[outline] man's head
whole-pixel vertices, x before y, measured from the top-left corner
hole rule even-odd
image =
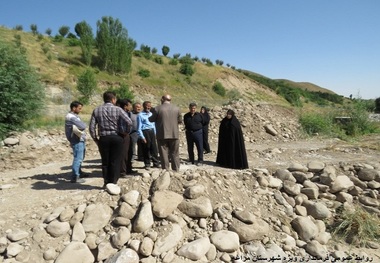
[[[142,108],[141,103],[137,102],[133,104],[133,109],[134,113],[138,113],[141,112]]]
[[[164,95],[163,95],[161,99],[161,103],[166,103],[164,102],[170,103],[171,101],[171,96],[168,94]]]
[[[115,104],[116,102],[116,94],[114,92],[110,91],[106,91],[105,93],[104,91],[103,98],[104,103],[110,103]]]
[[[143,103],[143,107],[145,112],[149,112],[151,108],[151,102],[149,101],[144,101]]]
[[[120,99],[122,100],[118,100],[120,104],[119,105],[121,108],[128,112],[132,110],[132,103],[130,99]]]
[[[189,110],[191,114],[194,114],[196,110],[197,106],[197,104],[193,102],[189,104]]]
[[[77,101],[73,101],[70,105],[70,110],[75,113],[78,114],[81,112],[83,105],[81,102]]]

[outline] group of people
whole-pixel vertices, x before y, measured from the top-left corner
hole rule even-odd
[[[179,171],[180,166],[179,149],[179,124],[184,123],[188,155],[190,164],[203,165],[203,155],[211,152],[208,140],[208,129],[210,118],[207,108],[203,106],[198,113],[196,103],[190,103],[188,112],[183,117],[179,108],[171,103],[171,95],[162,96],[160,105],[153,108],[150,101],[144,101],[143,104],[135,103],[128,99],[121,99],[117,100],[114,92],[108,91],[103,94],[104,104],[94,109],[91,116],[89,127],[90,136],[98,146],[101,157],[101,163],[104,186],[109,183],[116,184],[120,176],[136,173],[132,168],[132,160],[141,154],[145,169],[149,170],[152,166],[168,170]],[[232,110],[228,110],[226,116],[221,122],[219,130],[219,139],[216,163],[222,167],[238,169],[244,169],[248,168],[247,156],[244,144],[244,140],[240,124]],[[80,168],[85,155],[86,125],[79,117],[83,104],[78,101],[73,101],[70,105],[70,112],[66,115],[65,126],[65,132],[73,150],[72,176],[71,183],[83,183],[85,174]],[[195,162],[194,144],[197,150],[197,159]]]

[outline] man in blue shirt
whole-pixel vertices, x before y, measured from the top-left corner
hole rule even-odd
[[[72,176],[72,177],[70,182],[75,183],[82,183],[86,181],[82,178],[79,177],[83,174],[81,170],[81,165],[83,161],[85,154],[85,145],[86,135],[85,131],[86,125],[79,117],[78,114],[81,112],[83,105],[80,101],[73,101],[70,105],[70,112],[66,115],[65,120],[65,133],[66,137],[70,144],[73,150]]]
[[[145,169],[149,170],[151,165],[151,159],[153,163],[153,167],[160,167],[158,156],[158,149],[156,141],[156,131],[154,122],[150,122],[149,117],[153,115],[150,111],[151,107],[151,101],[143,101],[143,111],[140,112],[137,117],[137,130],[138,136],[142,146]]]

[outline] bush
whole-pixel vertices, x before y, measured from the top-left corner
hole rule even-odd
[[[343,210],[339,215],[338,213],[339,218],[333,227],[335,229],[333,235],[342,237],[349,243],[354,245],[365,246],[368,242],[373,241],[377,242],[380,238],[380,219],[375,215],[367,212],[360,206],[356,206],[351,210]]]
[[[188,64],[182,64],[180,68],[179,72],[187,76],[192,76],[194,72],[193,67],[192,69],[192,65]]]
[[[224,87],[220,82],[216,82],[213,86],[212,88],[215,93],[223,97],[225,96],[226,92],[225,88]]]
[[[9,131],[22,129],[26,120],[32,119],[38,116],[43,108],[45,98],[44,95],[44,88],[38,80],[38,76],[33,68],[30,66],[26,57],[20,50],[4,44],[0,42],[0,127],[0,138],[3,138]]]
[[[156,62],[158,64],[163,64],[163,59],[161,57],[155,56],[154,58],[154,62]]]
[[[86,69],[78,78],[78,83],[77,88],[79,92],[80,92],[82,96],[80,99],[84,104],[88,104],[91,97],[97,87],[97,83],[96,81],[94,72],[90,69]]]
[[[150,76],[150,71],[146,69],[141,69],[138,71],[138,75],[143,78],[146,78]]]
[[[175,65],[173,66],[178,65],[178,60],[173,58],[174,59],[170,59],[169,64],[170,65]]]
[[[313,113],[309,113],[307,114],[303,114],[300,118],[300,123],[302,127],[303,131],[310,135],[319,134],[325,134],[332,130],[331,129],[332,125],[333,125],[332,120],[325,115]]]
[[[134,95],[132,91],[130,90],[128,85],[124,83],[123,83],[117,88],[112,88],[109,90],[114,91],[118,99],[119,98],[126,99],[130,99],[132,102],[134,99]]]

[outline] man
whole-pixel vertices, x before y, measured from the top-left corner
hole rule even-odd
[[[161,97],[161,104],[152,110],[152,116],[148,118],[151,122],[155,122],[156,132],[157,132],[156,136],[160,155],[161,165],[163,169],[169,170],[169,159],[170,161],[172,170],[178,172],[180,168],[179,147],[179,125],[182,121],[182,117],[179,108],[171,104],[171,96],[167,94]]]
[[[127,124],[123,119],[119,119],[119,134],[123,139],[123,145],[122,150],[121,161],[120,176],[123,177],[132,172],[131,151],[130,153],[131,147],[131,141],[130,132],[132,128],[132,125],[127,125]],[[127,99],[120,99],[117,104],[127,113],[130,118],[130,112],[132,108],[132,104],[131,100]]]
[[[189,103],[189,112],[184,115],[184,123],[186,131],[185,133],[186,135],[188,153],[189,157],[189,161],[194,165],[194,143],[196,146],[198,154],[198,158],[197,165],[200,166],[203,164],[203,132],[202,130],[204,121],[202,114],[196,111],[197,104],[193,103]]]
[[[71,183],[84,183],[85,181],[84,179],[79,177],[82,175],[82,178],[85,174],[81,171],[81,165],[84,159],[85,153],[85,145],[86,135],[84,131],[86,127],[86,125],[78,116],[82,109],[83,105],[80,101],[73,101],[70,105],[70,112],[66,115],[65,120],[65,133],[66,137],[70,144],[73,150],[73,157],[72,170]]]
[[[149,170],[151,165],[151,159],[153,163],[153,167],[160,167],[159,163],[157,146],[155,134],[156,134],[155,125],[153,122],[149,121],[149,117],[153,114],[150,112],[151,106],[151,101],[143,101],[143,111],[138,114],[137,118],[137,122],[138,128],[137,130],[138,136],[141,142],[143,153],[144,165],[146,170]]]
[[[94,109],[90,122],[90,134],[94,141],[98,144],[102,162],[102,173],[104,180],[104,187],[109,183],[117,184],[120,174],[121,158],[123,143],[123,138],[117,134],[120,129],[118,124],[120,119],[124,120],[128,126],[132,125],[132,121],[124,110],[119,107],[115,106],[116,100],[116,96],[114,92],[108,91],[103,94],[104,104]]]
[[[132,148],[132,155],[131,153],[132,160],[134,160],[138,159],[138,154],[137,145],[138,139],[137,128],[137,116],[141,111],[141,107],[142,109],[141,103],[137,102],[136,101],[133,105],[133,110],[130,115],[130,117],[132,121],[132,125],[130,133],[131,141],[130,147]]]

